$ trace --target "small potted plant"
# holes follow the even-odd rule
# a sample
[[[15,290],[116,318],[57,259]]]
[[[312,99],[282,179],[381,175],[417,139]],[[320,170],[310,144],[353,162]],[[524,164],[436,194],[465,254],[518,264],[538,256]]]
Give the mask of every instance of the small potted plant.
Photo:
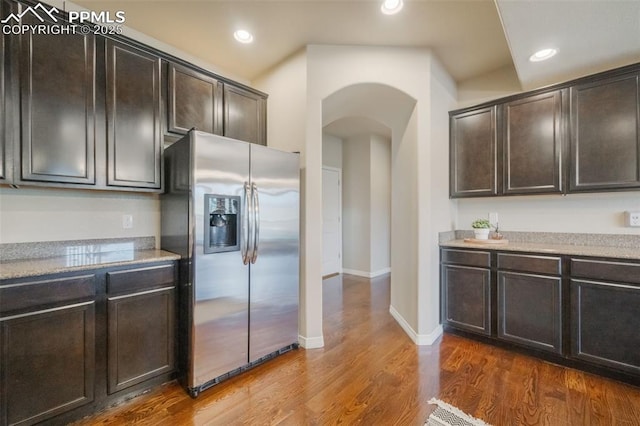
[[[490,222],[486,219],[477,219],[472,222],[472,227],[474,231],[475,239],[482,240],[488,240],[489,235],[490,231]]]

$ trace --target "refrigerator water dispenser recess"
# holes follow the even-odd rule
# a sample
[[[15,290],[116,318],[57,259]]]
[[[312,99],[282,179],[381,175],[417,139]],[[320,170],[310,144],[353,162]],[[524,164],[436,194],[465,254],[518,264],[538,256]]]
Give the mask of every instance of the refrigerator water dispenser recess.
[[[204,206],[205,210],[204,215],[205,220],[204,233],[204,253],[214,253],[234,251],[240,250],[240,196],[233,196],[210,194],[205,194]]]

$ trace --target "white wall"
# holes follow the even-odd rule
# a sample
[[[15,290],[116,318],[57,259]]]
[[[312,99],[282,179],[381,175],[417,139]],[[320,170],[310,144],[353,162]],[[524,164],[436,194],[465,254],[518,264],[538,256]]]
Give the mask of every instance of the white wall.
[[[457,86],[457,104],[452,109],[461,108],[521,92],[522,88],[515,69],[511,64],[488,73],[459,82]]]
[[[0,243],[10,243],[108,238],[158,236],[160,224],[159,199],[157,195],[147,194],[99,191],[55,189],[48,188],[44,189],[22,187],[18,189],[8,188],[0,188]],[[133,218],[133,229],[123,229],[121,216],[125,214],[131,214]]]
[[[429,204],[433,187],[448,186],[448,179],[433,180],[430,173],[432,144],[448,145],[448,139],[432,140],[430,110],[439,107],[446,116],[448,105],[431,105],[430,84],[433,68],[431,52],[427,49],[378,47],[312,45],[307,47],[308,66],[307,97],[307,180],[306,219],[308,223],[318,222],[321,209],[321,191],[312,181],[311,170],[314,174],[313,182],[320,182],[322,125],[344,116],[331,112],[331,107],[340,109],[340,103],[346,99],[340,94],[365,93],[378,85],[394,89],[387,92],[392,99],[397,92],[406,94],[404,98],[413,100],[408,114],[401,97],[389,100],[383,97],[379,102],[361,102],[359,115],[379,120],[392,129],[392,191],[391,310],[398,321],[417,343],[429,343],[438,337],[441,329],[436,318],[439,307],[436,299],[423,297],[438,292],[438,279],[429,271],[438,269],[437,262],[432,264],[431,252],[437,249],[437,243],[419,240],[425,236],[437,235],[440,226],[429,222],[430,214],[422,215],[418,213],[422,207]],[[307,259],[307,289],[318,289],[316,294],[321,298],[321,263],[319,257]],[[321,241],[321,230],[309,228],[305,231],[310,240]],[[402,104],[403,108],[397,111],[384,110],[385,104],[393,100]],[[418,267],[418,260],[428,262],[429,273]],[[388,113],[384,118],[375,116],[382,109]],[[420,250],[432,244],[424,257]]]
[[[488,212],[498,212],[500,229],[504,231],[589,233],[640,235],[640,228],[628,228],[624,226],[624,211],[640,211],[640,192],[618,192],[612,193],[553,195],[521,196],[458,200],[458,213],[455,225],[455,229],[471,229],[470,223],[477,218],[487,218]]]
[[[335,168],[342,169],[343,166],[342,149],[343,140],[339,138],[325,133],[323,133],[322,146],[322,162],[323,166],[327,166]]]
[[[360,135],[346,139],[343,144],[343,194],[342,198],[343,238],[343,271],[359,274],[371,272],[371,265],[370,248],[372,243],[370,231],[371,227],[371,202],[370,198],[371,190],[370,182],[371,166],[371,141],[369,135]]]
[[[439,286],[433,284],[439,281],[439,245],[438,232],[453,229],[453,219],[456,214],[456,205],[454,201],[450,200],[448,187],[449,177],[449,121],[448,110],[453,109],[456,102],[456,90],[455,83],[434,56],[430,65],[431,70],[429,84],[430,107],[429,116],[429,143],[420,145],[421,150],[425,147],[429,152],[429,158],[424,160],[430,166],[421,169],[421,175],[419,179],[419,193],[428,193],[429,197],[423,197],[420,205],[421,223],[430,223],[430,227],[421,229],[420,242],[425,245],[421,249],[422,256],[420,264],[421,274],[427,278],[419,290],[419,300],[429,307],[420,315],[421,329],[428,329],[431,324],[439,323],[439,309],[440,297]],[[425,172],[429,176],[428,180],[424,177]],[[429,187],[424,188],[428,181]]]
[[[391,209],[391,141],[381,135],[372,134],[370,140],[370,249],[370,273],[377,275],[390,270]]]

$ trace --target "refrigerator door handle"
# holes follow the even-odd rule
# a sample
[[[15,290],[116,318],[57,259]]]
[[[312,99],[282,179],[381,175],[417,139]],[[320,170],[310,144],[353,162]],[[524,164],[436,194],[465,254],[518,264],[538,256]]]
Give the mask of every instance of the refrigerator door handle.
[[[251,263],[255,264],[258,257],[259,240],[260,224],[259,199],[259,194],[257,186],[254,182],[252,185],[253,211],[253,219],[254,223],[253,230],[253,250],[251,258]]]
[[[249,263],[249,237],[251,230],[251,201],[250,196],[251,188],[248,182],[244,182],[244,211],[242,231],[242,240],[243,245],[241,253],[244,266]]]

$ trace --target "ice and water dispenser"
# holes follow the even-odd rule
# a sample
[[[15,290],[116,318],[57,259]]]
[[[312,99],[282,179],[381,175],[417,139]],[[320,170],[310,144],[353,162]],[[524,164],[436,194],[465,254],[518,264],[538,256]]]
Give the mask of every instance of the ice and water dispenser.
[[[205,210],[204,253],[214,253],[232,251],[240,250],[240,197],[223,195],[205,194]]]

